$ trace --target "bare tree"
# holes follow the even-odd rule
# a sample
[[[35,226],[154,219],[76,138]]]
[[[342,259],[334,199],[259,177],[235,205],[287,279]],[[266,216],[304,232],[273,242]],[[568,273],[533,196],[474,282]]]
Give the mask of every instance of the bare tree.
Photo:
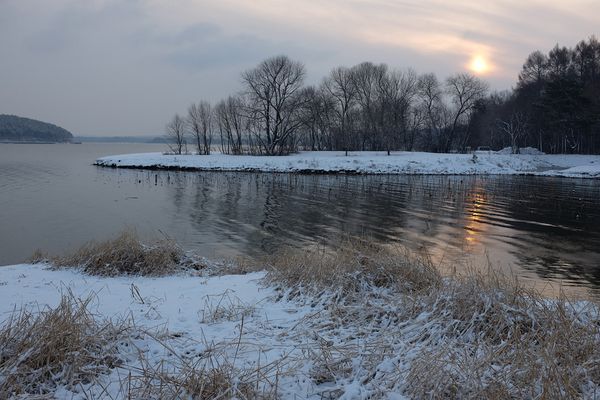
[[[338,67],[331,71],[330,75],[325,79],[322,86],[328,92],[335,102],[335,112],[337,116],[338,124],[339,128],[337,136],[341,142],[341,146],[345,151],[347,156],[349,144],[349,137],[352,133],[350,123],[350,113],[352,108],[356,102],[356,87],[352,75],[352,71],[345,67]]]
[[[425,109],[421,106],[413,106],[410,110],[408,118],[407,131],[404,141],[405,151],[413,151],[416,141],[417,137],[424,127],[427,119],[427,113]]]
[[[173,153],[178,154],[182,154],[183,152],[187,152],[187,146],[185,138],[185,121],[179,114],[175,114],[172,120],[167,124],[166,129],[166,138],[170,149]]]
[[[409,141],[413,142],[409,137],[410,114],[417,91],[418,76],[414,71],[409,69],[405,71],[391,71],[388,75],[387,79],[380,81],[385,85],[382,88],[382,115],[383,113],[382,127],[384,131],[384,144],[389,156],[391,148],[397,148],[403,145],[405,148],[412,147],[412,142],[409,146]]]
[[[225,154],[243,154],[243,135],[245,130],[245,124],[243,112],[243,100],[237,96],[230,96],[225,100],[220,101],[215,108],[215,116],[221,139],[221,151]]]
[[[527,119],[526,115],[522,112],[517,111],[510,114],[508,118],[504,120],[498,120],[498,126],[501,132],[505,133],[509,137],[511,144],[512,154],[519,154],[519,145],[518,140],[526,133],[527,125]]]
[[[187,122],[196,144],[198,154],[209,155],[212,141],[213,131],[213,111],[209,102],[202,101],[197,104],[193,104],[189,107],[188,112]]]
[[[385,105],[382,103],[385,101],[383,90],[386,84],[388,66],[384,64],[375,65],[369,62],[364,62],[352,68],[352,76],[357,96],[357,101],[361,109],[362,123],[362,137],[360,149],[365,150],[369,149],[376,150],[383,148],[384,137],[384,129],[383,129]]]
[[[443,92],[440,83],[435,74],[429,73],[421,76],[418,83],[417,94],[421,102],[421,107],[425,116],[425,125],[427,129],[426,146],[427,150],[439,150],[441,141],[442,131],[444,127],[444,116],[447,114],[445,105],[443,101]]]
[[[489,88],[488,84],[480,79],[468,73],[459,73],[448,78],[446,82],[446,90],[454,107],[452,111],[452,123],[444,140],[442,151],[448,152],[453,144],[457,135],[460,124],[466,125],[466,120],[474,109],[478,102],[486,96]],[[468,137],[468,132],[467,130],[460,141],[459,145],[463,147]]]
[[[370,150],[381,151],[424,149],[432,151],[448,151],[451,147],[464,148],[473,129],[479,129],[480,122],[473,123],[473,115],[479,116],[488,85],[470,74],[457,74],[441,83],[433,73],[419,76],[412,70],[390,70],[387,65],[364,62],[355,66],[334,68],[318,87],[303,87],[305,70],[303,65],[284,56],[276,56],[265,60],[255,67],[242,73],[243,91],[220,102],[213,107],[206,101],[191,105],[188,110],[186,128],[191,132],[198,154],[210,154],[213,133],[219,131],[221,152],[228,154],[248,154],[282,155],[301,149],[324,150]],[[490,129],[498,133],[497,115],[490,119]]]
[[[256,129],[256,137],[264,153],[270,155],[284,154],[293,150],[293,136],[302,124],[299,114],[302,106],[303,97],[299,95],[305,77],[305,68],[300,62],[292,61],[286,56],[277,56],[263,61],[255,68],[243,73],[242,77],[249,100],[248,109],[248,115],[252,120],[252,127]]]
[[[335,101],[331,95],[323,87],[317,88],[310,86],[303,89],[302,93],[305,98],[302,116],[304,134],[303,138],[304,149],[317,150],[332,150],[334,146],[333,141],[333,133],[335,125]]]

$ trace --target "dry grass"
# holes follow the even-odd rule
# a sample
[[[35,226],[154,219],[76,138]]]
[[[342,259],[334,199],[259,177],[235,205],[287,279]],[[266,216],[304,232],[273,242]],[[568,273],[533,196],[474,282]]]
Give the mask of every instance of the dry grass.
[[[285,356],[267,363],[260,363],[261,346],[244,340],[244,316],[238,326],[239,332],[236,339],[213,342],[194,342],[203,350],[199,352],[183,351],[189,343],[184,334],[144,330],[139,337],[157,344],[165,350],[165,356],[158,360],[155,355],[148,357],[147,351],[132,345],[136,352],[135,365],[126,365],[121,368],[129,372],[119,380],[120,391],[118,398],[137,399],[261,399],[268,400],[278,398],[278,377],[286,363]],[[242,361],[237,356],[248,351],[258,355],[258,364],[256,357],[251,357],[250,363]]]
[[[289,252],[276,257],[270,264],[268,281],[281,287],[286,296],[323,305],[326,314],[308,324],[315,333],[314,350],[306,354],[312,365],[313,379],[316,384],[327,382],[334,387],[327,392],[334,397],[343,392],[334,383],[358,380],[367,394],[378,397],[391,390],[402,391],[411,398],[568,398],[593,397],[600,386],[600,318],[597,305],[590,303],[571,303],[565,298],[548,300],[534,290],[521,285],[518,280],[489,271],[485,274],[471,272],[460,276],[442,277],[430,263],[400,251],[357,242],[347,242],[334,251]],[[390,370],[390,362],[398,366]]]
[[[224,293],[216,295],[207,295],[204,300],[204,307],[198,311],[198,316],[201,323],[216,323],[224,321],[238,321],[250,316],[255,312],[255,306],[250,304],[246,304],[234,295],[234,291],[230,290],[226,290]]]
[[[401,392],[410,398],[504,399],[509,398],[593,398],[600,395],[600,317],[598,305],[590,302],[570,303],[567,298],[548,299],[513,278],[489,271],[485,274],[475,272],[445,277],[426,259],[416,257],[401,248],[375,246],[370,242],[346,240],[334,249],[317,248],[306,251],[284,250],[267,261],[266,283],[278,288],[282,299],[290,299],[309,311],[285,332],[285,346],[294,347],[294,360],[280,359],[266,365],[251,367],[238,361],[238,354],[255,345],[260,348],[260,341],[250,346],[243,336],[245,318],[250,319],[259,314],[253,307],[242,303],[228,292],[219,295],[217,300],[208,297],[198,318],[203,322],[240,321],[238,340],[202,344],[203,352],[192,356],[172,353],[168,361],[148,362],[141,351],[134,366],[120,367],[130,372],[120,381],[122,397],[143,399],[210,398],[277,398],[279,376],[305,375],[311,382],[314,395],[324,398],[353,397],[344,391],[349,387],[360,387],[362,398],[381,398],[392,392]],[[102,261],[88,264],[105,266],[109,271],[94,274],[107,275],[126,273],[149,274],[125,266],[123,271],[105,265],[124,258],[108,250],[119,245],[107,243],[93,248],[104,248]],[[33,316],[12,319],[0,333],[0,347],[13,336],[24,337]],[[86,362],[92,365],[90,376],[70,375],[69,381],[85,381],[110,368],[110,363],[91,356]],[[87,250],[65,263],[86,265],[99,251]],[[3,372],[13,387],[23,387],[26,374],[12,376]],[[9,354],[29,354],[32,343],[7,348],[22,348]],[[39,381],[54,379],[55,371]],[[122,243],[132,240],[127,237],[116,240]],[[55,347],[52,337],[47,337],[49,345]],[[7,364],[2,350],[2,367]],[[173,348],[167,339],[164,348]],[[89,273],[103,269],[95,266]]]
[[[84,272],[91,275],[108,276],[130,275],[151,276],[162,276],[176,273],[183,270],[184,253],[178,245],[171,239],[163,239],[151,245],[143,244],[134,231],[129,230],[123,232],[115,239],[102,242],[92,242],[85,245],[75,252],[67,256],[50,258],[50,262],[57,267],[81,267]],[[35,254],[36,258],[44,258],[39,254]]]
[[[265,270],[263,264],[258,263],[254,260],[243,257],[234,257],[230,258],[214,261],[216,260],[207,261],[203,269],[203,275],[206,276],[241,275],[245,275],[249,273]]]
[[[246,371],[237,369],[232,365],[227,363],[212,368],[204,362],[198,366],[185,361],[176,366],[154,365],[145,362],[142,368],[130,374],[120,382],[122,393],[126,394],[122,398],[135,399],[161,399],[161,400],[190,398],[195,399],[269,399],[276,398],[276,389],[269,385],[269,389],[265,389],[265,383],[260,374],[250,374]]]
[[[565,298],[546,300],[533,290],[522,286],[518,282],[492,274],[491,276],[472,275],[461,279],[456,278],[447,282],[440,292],[431,294],[424,309],[431,313],[430,318],[441,328],[438,342],[432,343],[412,365],[407,381],[408,391],[412,396],[420,398],[565,398],[576,399],[584,396],[587,387],[600,387],[600,321],[595,304],[571,303]]]
[[[243,340],[244,314],[240,314],[241,322],[238,338],[215,343],[201,343],[202,353],[190,354],[177,342],[184,341],[183,334],[160,329],[141,329],[130,318],[116,325],[110,321],[99,322],[88,310],[92,296],[83,302],[69,294],[63,296],[58,307],[35,313],[25,310],[13,312],[0,328],[0,399],[20,397],[46,399],[53,398],[59,389],[83,398],[142,399],[277,399],[277,377],[286,357],[262,365],[244,366],[242,362],[236,362],[237,352],[247,351],[248,344]],[[149,347],[165,349],[165,355],[161,358],[147,352]]]
[[[57,390],[61,389],[85,398],[170,399],[277,399],[277,376],[284,363],[283,359],[250,367],[236,364],[236,355],[248,346],[243,340],[244,315],[241,315],[240,333],[235,340],[202,344],[203,351],[198,354],[189,354],[176,342],[184,340],[181,334],[155,329],[147,330],[137,326],[131,318],[118,324],[108,321],[99,322],[88,310],[91,297],[84,301],[77,299],[70,293],[63,296],[58,307],[35,313],[25,310],[13,312],[0,328],[0,399],[20,397],[46,399],[54,398]],[[166,350],[161,360],[146,352],[149,345]]]
[[[294,250],[283,250],[266,261],[268,272],[267,281],[300,291],[308,291],[313,294],[327,290],[336,292],[342,296],[359,293],[363,293],[371,288],[392,288],[401,292],[414,293],[428,290],[441,284],[441,276],[435,267],[425,259],[410,255],[404,248],[398,246],[385,248],[364,240],[346,239],[333,249],[318,247],[304,251]]]
[[[121,276],[126,275],[149,276],[163,276],[175,274],[181,272],[191,272],[205,276],[240,275],[262,270],[261,266],[247,259],[241,258],[215,261],[206,259],[190,252],[184,252],[174,240],[167,238],[157,240],[150,244],[141,241],[135,230],[124,230],[115,239],[102,242],[89,242],[70,254],[63,256],[51,256],[38,249],[26,260],[27,264],[46,263],[58,268],[80,268],[89,275],[104,276]]]
[[[0,328],[0,398],[8,398],[13,396],[42,395],[52,393],[58,385],[77,390],[78,386],[88,384],[100,375],[106,373],[120,363],[117,354],[117,341],[125,335],[125,328],[110,322],[98,322],[88,310],[89,299],[82,301],[69,294],[63,295],[59,305],[53,309],[49,309],[36,313],[26,310],[16,311]]]

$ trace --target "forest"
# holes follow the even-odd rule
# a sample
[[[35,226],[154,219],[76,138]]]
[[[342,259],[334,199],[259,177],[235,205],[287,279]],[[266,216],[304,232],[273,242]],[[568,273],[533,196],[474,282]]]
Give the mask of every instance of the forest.
[[[10,115],[0,114],[0,142],[47,142],[51,143],[60,142],[71,142],[74,136],[68,131],[55,125],[37,120]]]
[[[337,66],[317,85],[305,85],[306,69],[302,63],[283,55],[272,57],[241,74],[243,84],[240,91],[214,104],[204,100],[190,105],[185,115],[176,114],[166,127],[171,150],[179,154],[190,151],[200,154],[209,154],[215,147],[225,154],[285,155],[299,150],[392,151],[467,152],[479,148],[501,149],[510,146],[515,154],[522,147],[534,147],[546,153],[576,153],[595,154],[600,152],[600,42],[593,36],[571,48],[556,46],[546,54],[536,50],[527,57],[518,76],[518,80],[511,90],[491,92],[487,82],[469,73],[458,73],[441,80],[433,73],[419,74],[411,68],[400,69],[367,61],[351,67]]]

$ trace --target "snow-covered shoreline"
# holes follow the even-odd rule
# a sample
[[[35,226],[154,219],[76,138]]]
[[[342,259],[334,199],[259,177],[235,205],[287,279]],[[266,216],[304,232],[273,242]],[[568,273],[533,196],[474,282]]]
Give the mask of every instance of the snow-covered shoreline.
[[[37,312],[56,308],[66,294],[88,308],[94,318],[129,321],[128,337],[119,339],[116,356],[121,361],[106,374],[73,387],[62,384],[46,387],[56,399],[98,398],[160,398],[187,398],[184,392],[168,392],[184,380],[189,373],[210,374],[212,368],[231,381],[218,381],[225,393],[210,392],[234,399],[251,384],[253,391],[268,398],[382,398],[443,397],[446,391],[460,390],[463,397],[475,397],[473,390],[495,393],[497,380],[510,379],[519,383],[521,374],[533,374],[523,385],[536,394],[541,390],[535,383],[554,372],[539,357],[534,339],[543,332],[553,338],[545,326],[561,331],[564,318],[575,332],[598,323],[598,308],[586,302],[555,304],[551,301],[508,300],[502,289],[490,289],[471,281],[460,283],[420,282],[429,286],[430,294],[409,288],[426,276],[416,277],[412,284],[402,278],[400,292],[392,286],[369,285],[365,279],[344,296],[341,287],[314,292],[302,284],[286,288],[281,282],[265,282],[266,272],[253,272],[242,275],[192,275],[184,273],[161,277],[122,276],[102,277],[87,275],[76,269],[54,269],[45,264],[24,264],[0,267],[0,324],[4,324],[23,308]],[[567,371],[584,386],[575,387],[584,398],[596,392],[599,383],[579,364],[596,356],[587,354],[584,361],[573,360]],[[582,336],[566,338],[574,355],[587,345],[596,346],[597,337]],[[563,335],[539,346],[556,346],[559,359],[564,345]],[[561,391],[562,386],[550,379],[544,388]],[[485,337],[499,334],[503,341],[486,342]],[[3,380],[9,378],[0,371],[0,394]],[[486,352],[491,342],[493,359]],[[475,355],[461,359],[468,350]],[[453,379],[461,380],[454,387]]]
[[[286,156],[241,156],[217,154],[207,155],[172,155],[157,153],[126,154],[103,157],[96,160],[95,165],[106,167],[163,170],[258,172],[316,174],[395,174],[418,175],[530,175],[587,178],[600,178],[600,155],[541,155],[525,154],[515,155],[490,152],[477,152],[473,154],[454,154],[411,152],[392,152],[390,156],[383,152],[349,152],[347,157],[343,152],[320,152],[302,152]]]
[[[275,290],[259,284],[265,273],[258,272],[241,275],[230,275],[206,277],[183,274],[160,277],[143,277],[135,276],[101,277],[87,275],[76,269],[50,269],[46,264],[23,264],[0,267],[0,291],[3,300],[0,304],[0,325],[23,309],[38,311],[55,309],[66,292],[82,303],[91,298],[88,309],[96,318],[103,319],[135,321],[136,330],[130,343],[119,345],[120,357],[126,360],[127,368],[116,368],[107,376],[101,377],[101,385],[88,384],[82,386],[82,390],[64,387],[52,389],[56,398],[123,398],[123,376],[151,365],[162,365],[167,370],[175,370],[180,358],[201,359],[203,353],[214,352],[215,361],[225,363],[236,349],[234,345],[243,333],[243,343],[237,350],[236,369],[256,368],[257,362],[264,365],[281,358],[283,354],[302,344],[302,339],[294,343],[287,339],[294,325],[310,312],[310,307],[297,308],[284,301],[274,302]],[[0,372],[0,389],[4,378]],[[306,394],[305,389],[293,393]]]

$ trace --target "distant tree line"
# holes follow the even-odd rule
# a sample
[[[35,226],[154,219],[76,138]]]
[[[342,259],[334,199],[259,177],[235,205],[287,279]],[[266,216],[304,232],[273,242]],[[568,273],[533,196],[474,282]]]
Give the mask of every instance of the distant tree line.
[[[548,153],[600,153],[600,43],[593,35],[590,39],[581,41],[573,48],[555,46],[547,55],[537,50],[530,54],[522,67],[516,87],[512,91],[493,93],[477,105],[471,121],[473,128],[472,144],[483,144],[496,148],[511,146],[516,152],[519,147],[531,146]]]
[[[241,74],[243,85],[240,92],[214,104],[203,101],[190,106],[186,116],[175,115],[167,126],[172,152],[185,153],[189,144],[197,154],[209,154],[214,145],[225,154],[248,154],[281,155],[301,150],[370,150],[374,151],[417,150],[438,152],[459,151],[485,146],[497,149],[511,145],[516,153],[520,147],[532,146],[549,153],[568,152],[597,153],[600,149],[600,47],[597,40],[593,37],[572,49],[556,47],[547,55],[537,51],[530,55],[523,66],[517,85],[512,91],[489,93],[489,84],[468,73],[459,73],[442,80],[432,73],[420,75],[411,69],[393,69],[384,64],[366,62],[350,67],[336,67],[317,85],[305,85],[305,66],[282,55],[270,58]]]

